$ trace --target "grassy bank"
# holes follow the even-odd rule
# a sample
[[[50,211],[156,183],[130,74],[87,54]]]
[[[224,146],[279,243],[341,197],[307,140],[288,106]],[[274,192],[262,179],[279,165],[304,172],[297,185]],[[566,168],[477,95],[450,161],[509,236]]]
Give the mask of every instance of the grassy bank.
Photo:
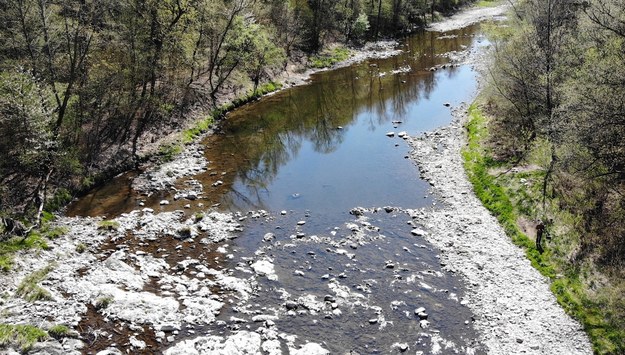
[[[338,47],[331,50],[326,50],[319,54],[314,56],[310,57],[309,62],[310,67],[318,69],[331,67],[335,64],[343,61],[348,59],[352,55],[349,49],[342,47]]]
[[[465,169],[477,195],[488,210],[496,217],[514,243],[523,249],[534,267],[551,280],[551,290],[555,294],[560,305],[571,315],[580,321],[592,342],[596,354],[625,354],[625,330],[621,324],[625,305],[620,287],[611,282],[599,282],[608,278],[589,261],[582,263],[572,263],[570,256],[579,243],[580,237],[575,229],[576,217],[559,207],[558,196],[550,195],[543,206],[541,188],[547,162],[546,156],[549,149],[545,142],[536,142],[529,155],[519,164],[495,159],[489,146],[489,120],[475,104],[470,107],[467,125],[468,145],[462,152]],[[550,239],[542,243],[545,250],[542,254],[536,248],[533,227],[537,219],[552,219],[553,223],[549,227]]]

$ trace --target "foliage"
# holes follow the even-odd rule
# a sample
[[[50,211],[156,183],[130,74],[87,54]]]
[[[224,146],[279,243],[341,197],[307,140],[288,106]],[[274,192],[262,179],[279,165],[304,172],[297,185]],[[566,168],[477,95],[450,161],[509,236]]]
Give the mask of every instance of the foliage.
[[[355,43],[362,43],[364,40],[367,32],[370,28],[368,17],[364,13],[360,13],[354,22],[352,26],[352,30],[351,35]]]
[[[69,203],[73,198],[69,190],[65,188],[59,188],[53,196],[49,199],[48,199],[44,209],[47,211],[57,211]]]
[[[22,71],[8,71],[0,73],[0,155],[12,158],[0,160],[0,209],[14,211],[19,215],[34,215],[31,209],[36,208],[47,183],[50,172],[54,167],[57,161],[57,143],[54,137],[52,111],[47,102],[48,93],[44,89],[41,84],[31,73]]]
[[[625,57],[621,54],[625,43],[625,16],[620,2],[613,0],[598,0],[583,3],[560,0],[540,1],[532,0],[521,3],[506,35],[495,38],[495,64],[491,71],[493,93],[488,99],[497,122],[492,126],[495,158],[504,160],[512,157],[519,162],[532,150],[537,140],[545,140],[550,147],[550,157],[542,183],[542,199],[557,195],[562,208],[583,219],[576,226],[581,238],[572,259],[577,262],[590,258],[609,268],[620,270],[625,266],[625,166],[625,145],[622,138],[625,133],[623,122],[625,111],[622,100],[625,95]]]
[[[4,347],[5,346],[15,345],[25,352],[29,350],[36,342],[45,340],[47,336],[46,332],[34,326],[28,325],[20,325],[0,324],[0,346]]]

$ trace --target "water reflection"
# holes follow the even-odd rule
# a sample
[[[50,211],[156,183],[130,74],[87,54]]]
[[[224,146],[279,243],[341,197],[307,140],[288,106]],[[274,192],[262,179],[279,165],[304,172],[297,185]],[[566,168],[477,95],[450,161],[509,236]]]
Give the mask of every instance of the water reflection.
[[[208,171],[195,177],[205,185],[205,205],[218,203],[226,210],[266,209],[275,211],[284,209],[325,211],[330,212],[345,211],[357,205],[372,206],[392,205],[417,208],[432,201],[426,198],[427,185],[418,178],[417,168],[404,157],[409,149],[402,139],[385,137],[388,131],[407,131],[410,135],[435,128],[450,121],[449,109],[443,106],[444,102],[458,103],[468,98],[475,85],[474,72],[467,66],[451,66],[432,72],[428,69],[450,62],[447,54],[475,46],[477,26],[464,29],[444,34],[427,32],[413,36],[402,43],[403,54],[392,58],[367,61],[357,65],[316,74],[310,84],[283,91],[237,110],[228,115],[220,133],[205,139],[206,155],[210,162]],[[106,214],[110,217],[136,208],[139,199],[127,190],[127,179],[122,177],[95,191],[71,207],[69,213],[83,215]],[[160,199],[172,197],[163,192],[145,201],[146,206],[157,208]],[[181,203],[173,203],[163,209],[181,208]],[[223,185],[212,186],[219,179]]]
[[[473,72],[466,66],[452,66],[433,72],[428,69],[450,62],[445,53],[462,50],[473,45],[475,27],[451,33],[440,39],[438,33],[426,33],[412,37],[403,44],[404,54],[392,58],[368,61],[357,65],[315,75],[311,84],[282,92],[245,107],[230,114],[221,134],[207,139],[207,156],[214,170],[227,175],[218,175],[225,185],[208,195],[212,203],[220,203],[228,209],[242,210],[262,208],[271,210],[299,209],[344,211],[356,205],[377,206],[386,204],[415,207],[423,204],[426,185],[417,179],[417,168],[403,158],[408,148],[403,142],[385,137],[386,131],[399,130],[413,134],[444,124],[450,119],[449,111],[442,102],[460,102],[471,93],[475,84]],[[199,178],[208,186],[216,179],[207,174]]]

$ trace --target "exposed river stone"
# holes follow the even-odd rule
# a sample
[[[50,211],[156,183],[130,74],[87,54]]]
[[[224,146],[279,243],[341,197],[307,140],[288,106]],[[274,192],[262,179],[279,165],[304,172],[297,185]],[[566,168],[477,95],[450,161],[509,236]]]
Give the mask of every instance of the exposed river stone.
[[[185,176],[195,175],[207,169],[208,162],[204,157],[201,147],[198,143],[186,145],[182,153],[178,156],[173,161],[165,163],[159,166],[150,167],[136,178],[134,180],[132,184],[133,189],[137,191],[148,195],[158,191],[171,189],[175,181]]]

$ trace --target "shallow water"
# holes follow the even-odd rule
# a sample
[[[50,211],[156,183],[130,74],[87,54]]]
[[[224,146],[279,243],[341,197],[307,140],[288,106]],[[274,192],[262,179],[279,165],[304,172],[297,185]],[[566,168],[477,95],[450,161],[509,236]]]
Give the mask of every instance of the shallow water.
[[[265,257],[272,259],[278,280],[257,277],[258,288],[252,300],[242,305],[223,290],[218,291],[228,299],[217,323],[188,333],[182,332],[176,341],[204,334],[227,335],[238,329],[256,330],[266,324],[250,321],[253,314],[278,314],[275,324],[279,331],[298,336],[297,345],[309,341],[319,342],[333,353],[380,353],[399,352],[392,344],[407,343],[411,352],[438,353],[481,353],[470,310],[460,303],[464,287],[456,276],[442,269],[435,250],[421,238],[411,235],[410,217],[400,211],[369,213],[365,216],[380,231],[368,231],[361,243],[352,243],[353,233],[345,223],[361,224],[348,212],[356,206],[369,207],[396,206],[404,209],[430,206],[437,201],[429,194],[429,185],[420,179],[418,168],[407,156],[410,148],[397,134],[405,130],[411,136],[445,125],[451,121],[450,108],[470,98],[476,87],[476,75],[469,65],[449,65],[451,57],[481,45],[482,39],[477,26],[447,33],[425,32],[408,38],[401,44],[402,54],[393,58],[370,60],[344,68],[315,74],[308,85],[287,89],[235,110],[220,124],[219,131],[202,142],[209,165],[207,171],[195,176],[204,186],[202,198],[184,211],[187,217],[214,205],[223,210],[237,212],[264,209],[273,217],[263,221],[240,218],[246,228],[236,239],[223,246],[232,256],[213,265],[231,275],[245,279],[250,277],[250,262]],[[71,215],[106,215],[108,219],[137,208],[140,202],[159,211],[179,209],[190,201],[173,201],[170,192],[159,192],[148,198],[135,194],[129,187],[133,174],[125,174],[74,203],[67,213]],[[333,295],[330,287],[333,282],[365,297],[360,305],[339,304],[340,316],[333,313],[331,302],[323,302],[326,295]],[[322,309],[317,311],[299,308],[295,315],[286,315],[285,302],[305,296],[321,301]],[[413,311],[418,307],[426,307],[431,325],[424,329]],[[262,242],[264,234],[275,233],[276,239],[270,243]],[[160,199],[172,200],[171,205],[159,206]],[[247,319],[242,326],[231,317]],[[204,256],[192,254],[184,256],[203,260]],[[212,187],[218,179],[224,184]],[[177,260],[166,260],[173,266]]]
[[[321,344],[333,354],[347,354],[351,352],[365,354],[400,353],[392,344],[408,344],[410,352],[435,353],[439,345],[443,353],[482,354],[483,350],[477,339],[470,310],[462,304],[463,290],[455,276],[442,270],[436,251],[421,238],[411,235],[411,218],[401,210],[387,213],[382,209],[377,212],[364,214],[364,218],[351,217],[351,226],[339,225],[333,228],[328,226],[326,221],[303,215],[280,216],[265,222],[250,222],[244,236],[229,250],[237,250],[229,263],[232,274],[238,277],[246,278],[246,261],[249,255],[260,254],[273,260],[277,281],[259,277],[255,296],[246,307],[225,306],[218,318],[228,324],[231,317],[249,320],[254,315],[278,315],[274,325],[278,331],[298,336],[298,344],[313,341]],[[286,301],[296,302],[304,296],[320,302],[317,309],[300,304],[290,315],[287,310]],[[229,335],[232,329],[217,323],[198,331],[202,334]],[[422,306],[428,315],[428,326],[424,328],[414,310]],[[234,329],[257,329],[266,326],[264,322],[250,322]],[[344,298],[332,288],[339,284],[351,293],[350,297]],[[266,233],[274,233],[275,239],[269,243],[261,240]],[[327,296],[335,297],[334,301],[324,302]],[[360,228],[358,232],[351,231],[355,224]],[[296,225],[298,220],[306,221],[305,225]],[[335,307],[340,314],[333,313]]]

